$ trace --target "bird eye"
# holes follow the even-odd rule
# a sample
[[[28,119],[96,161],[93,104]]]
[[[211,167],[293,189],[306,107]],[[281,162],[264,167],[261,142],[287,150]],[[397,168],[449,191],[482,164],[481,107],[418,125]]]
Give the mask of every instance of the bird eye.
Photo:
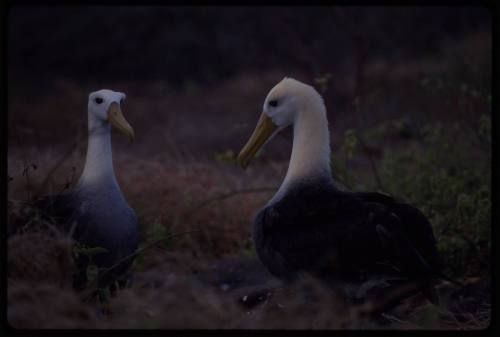
[[[268,104],[273,107],[276,107],[278,105],[278,101],[276,100],[272,100],[271,102],[270,100]]]
[[[99,97],[95,99],[95,101],[97,104],[101,104],[103,101],[103,99]]]

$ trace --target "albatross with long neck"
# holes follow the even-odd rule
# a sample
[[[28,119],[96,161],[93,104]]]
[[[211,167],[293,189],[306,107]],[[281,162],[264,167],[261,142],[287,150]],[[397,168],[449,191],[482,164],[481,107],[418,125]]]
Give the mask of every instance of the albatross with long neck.
[[[272,274],[284,280],[292,280],[303,271],[323,278],[360,279],[379,273],[386,273],[412,279],[432,279],[440,273],[436,244],[431,225],[419,210],[404,202],[380,193],[370,192],[366,193],[341,191],[335,185],[330,170],[330,139],[325,105],[322,98],[314,88],[291,78],[285,78],[270,91],[265,100],[262,113],[254,132],[238,156],[239,163],[245,168],[259,149],[274,135],[288,126],[293,126],[293,146],[288,169],[280,188],[254,219],[253,239],[259,258]]]
[[[288,169],[283,182],[274,197],[270,200],[270,204],[279,200],[294,183],[320,178],[326,181],[332,181],[330,169],[330,140],[325,106],[320,95],[314,90],[300,90],[308,87],[292,79],[285,79],[274,87],[268,95],[265,101],[262,114],[256,129],[247,144],[242,150],[239,156],[239,160],[242,166],[246,167],[259,148],[274,135],[289,125],[293,125],[293,146]]]
[[[76,242],[81,245],[88,247],[98,247],[103,249],[97,255],[79,254],[77,261],[79,272],[75,279],[75,286],[80,287],[86,283],[86,270],[89,263],[95,263],[102,271],[107,271],[101,275],[99,284],[105,284],[124,273],[131,263],[133,259],[126,259],[136,250],[138,241],[137,220],[134,212],[127,203],[122,193],[115,177],[112,158],[111,137],[112,126],[134,141],[134,131],[122,114],[121,106],[126,97],[124,93],[103,89],[90,94],[88,102],[88,144],[85,164],[83,172],[74,189],[69,193],[44,197],[37,201],[37,205],[61,222],[71,231]]]

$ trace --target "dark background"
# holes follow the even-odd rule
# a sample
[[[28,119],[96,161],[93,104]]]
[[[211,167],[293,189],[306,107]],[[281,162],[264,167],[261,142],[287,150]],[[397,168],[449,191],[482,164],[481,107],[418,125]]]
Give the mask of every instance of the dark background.
[[[467,32],[489,28],[491,21],[489,9],[477,7],[336,7],[187,7],[95,7],[75,6],[71,7],[17,6],[9,11],[9,69],[14,77],[35,81],[60,76],[81,80],[97,79],[102,80],[163,80],[179,88],[189,80],[211,85],[242,72],[279,69],[285,73],[298,69],[315,74],[326,71],[336,72],[355,62],[353,55],[358,43],[362,45],[367,58],[383,57],[388,59],[425,57],[437,51],[443,40],[459,37]]]
[[[417,97],[421,80],[447,70],[436,63],[457,68],[450,72],[457,84],[464,78],[483,91],[489,91],[491,80],[487,69],[491,69],[490,44],[491,15],[487,8],[471,7],[188,7],[38,6],[13,6],[9,11],[8,38],[9,124],[9,139],[14,145],[15,137],[35,146],[49,142],[53,146],[59,146],[77,132],[84,134],[86,119],[75,117],[85,110],[87,94],[104,87],[127,92],[128,117],[134,123],[138,136],[149,134],[141,141],[149,156],[159,146],[155,134],[166,133],[188,152],[210,159],[214,152],[229,149],[236,153],[253,126],[263,100],[269,89],[286,75],[314,85],[325,75],[330,79],[322,91],[328,109],[334,144],[347,128],[363,127],[403,115],[425,122],[429,118],[455,119],[454,113],[428,97]],[[353,102],[360,98],[371,107],[362,126],[353,116]],[[273,151],[282,147],[281,137],[269,150],[282,159],[289,158],[286,150]],[[64,128],[49,132],[52,113]],[[379,102],[368,101],[374,92],[379,91]]]

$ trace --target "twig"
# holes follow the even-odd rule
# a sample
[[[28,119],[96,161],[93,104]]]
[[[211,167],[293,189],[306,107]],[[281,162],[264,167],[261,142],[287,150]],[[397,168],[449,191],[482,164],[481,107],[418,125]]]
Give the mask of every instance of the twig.
[[[181,218],[187,219],[201,209],[215,202],[224,200],[232,197],[237,195],[253,193],[259,193],[275,191],[277,188],[265,187],[259,188],[253,188],[238,190],[226,193],[213,197],[204,200],[193,207],[184,212],[180,217]]]
[[[403,325],[408,325],[413,327],[414,328],[421,328],[420,326],[410,321],[405,321],[398,318],[392,315],[387,314],[385,313],[380,314],[387,319],[400,324]]]
[[[365,150],[365,152],[369,161],[372,171],[378,186],[380,190],[386,192],[386,190],[383,185],[379,174],[378,169],[370,153],[367,145],[362,136],[357,132],[355,132],[356,136],[361,144]]]
[[[32,187],[33,187],[31,183],[30,178],[29,172],[31,167],[35,170],[37,168],[35,164],[30,164],[26,166],[25,166],[23,170],[22,174],[26,179],[27,198],[27,200],[31,200],[31,199],[32,193],[31,195]]]
[[[399,304],[402,300],[410,297],[421,291],[425,287],[429,284],[428,280],[421,281],[412,281],[402,285],[392,290],[385,292],[374,299],[366,302],[360,305],[355,308],[361,316],[374,316],[390,309],[394,307]]]
[[[334,182],[337,182],[341,184],[346,188],[352,190],[353,188],[353,186],[345,180],[343,180],[340,176],[336,174],[332,171],[332,176],[334,180]]]
[[[18,128],[16,126],[13,131],[14,136],[20,150],[21,155],[23,163],[23,167],[26,169],[29,165],[28,164],[28,156],[26,153],[26,149],[23,142],[22,142],[20,137]],[[29,190],[28,191],[28,200],[30,196]],[[24,169],[23,171],[23,176],[24,174]]]
[[[66,189],[70,189],[69,188],[74,181],[75,176],[76,168],[74,165],[71,170],[71,175],[70,179],[67,179],[65,184],[63,185],[61,189],[58,193],[58,194],[62,194]]]
[[[56,163],[53,167],[52,167],[37,191],[35,195],[38,196],[45,190],[48,184],[55,172],[64,162],[73,152],[75,150],[79,143],[79,139],[77,139],[72,145]]]
[[[187,231],[166,236],[152,242],[147,245],[120,259],[116,262],[110,267],[105,269],[89,284],[89,288],[94,288],[103,277],[124,262],[135,257],[136,256],[153,247],[159,243],[165,240],[175,237],[196,232],[200,232],[200,230],[190,230],[192,231]],[[96,290],[95,289],[90,289],[91,294],[84,295],[88,301],[92,297],[92,293]]]

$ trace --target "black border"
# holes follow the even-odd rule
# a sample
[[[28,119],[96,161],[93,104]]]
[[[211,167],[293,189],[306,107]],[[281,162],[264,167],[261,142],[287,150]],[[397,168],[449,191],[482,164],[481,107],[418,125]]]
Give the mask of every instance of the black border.
[[[496,286],[499,249],[497,243],[499,232],[495,225],[498,221],[499,210],[498,197],[498,156],[500,155],[498,147],[499,109],[499,65],[498,41],[500,37],[498,20],[500,5],[495,0],[485,1],[466,1],[462,0],[451,3],[441,2],[431,2],[427,3],[413,0],[401,3],[362,1],[321,1],[299,2],[291,0],[287,1],[272,1],[264,4],[253,1],[242,1],[236,6],[300,6],[321,5],[356,6],[361,5],[390,6],[423,6],[430,7],[451,5],[456,6],[487,7],[492,15],[492,100],[491,104],[492,130],[492,160],[491,164],[492,204],[492,260],[491,273],[493,286],[492,292],[491,322],[489,327],[483,330],[458,331],[454,330],[306,330],[156,330],[125,330],[115,329],[111,330],[93,329],[86,330],[52,329],[36,329],[30,330],[14,329],[8,325],[7,314],[7,192],[8,185],[7,178],[8,103],[8,59],[7,54],[8,42],[8,12],[11,7],[23,5],[32,5],[45,6],[50,5],[79,6],[121,5],[126,6],[154,6],[158,5],[179,6],[213,6],[228,5],[223,2],[184,1],[174,0],[165,1],[149,0],[139,2],[127,0],[116,2],[92,0],[74,3],[68,3],[58,0],[47,0],[43,3],[31,0],[25,1],[16,1],[8,0],[1,3],[2,15],[2,23],[1,27],[2,43],[1,60],[3,64],[1,71],[3,85],[0,94],[0,98],[3,104],[3,111],[0,124],[2,128],[0,141],[1,147],[0,167],[1,173],[0,186],[5,193],[1,195],[2,199],[0,210],[4,221],[0,222],[3,247],[0,266],[1,278],[1,298],[3,309],[1,313],[1,331],[6,334],[22,336],[43,335],[51,336],[73,334],[77,335],[103,333],[120,335],[195,335],[209,334],[218,335],[277,335],[283,333],[287,335],[332,335],[347,334],[351,335],[380,334],[385,335],[389,334],[420,335],[431,334],[447,335],[459,333],[470,335],[494,335],[498,334],[497,309],[500,294]]]

